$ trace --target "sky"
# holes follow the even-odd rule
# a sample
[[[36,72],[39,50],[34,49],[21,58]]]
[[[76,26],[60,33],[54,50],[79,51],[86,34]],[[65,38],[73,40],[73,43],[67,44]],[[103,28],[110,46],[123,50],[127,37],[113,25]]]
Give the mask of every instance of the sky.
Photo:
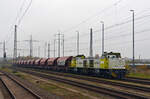
[[[93,30],[93,52],[94,56],[97,54],[101,55],[102,51],[102,43],[101,45],[102,37],[102,26],[101,21],[103,21],[105,26],[105,51],[110,52],[120,52],[123,57],[127,57],[132,58],[132,12],[130,12],[131,9],[135,10],[135,59],[140,57],[146,59],[150,59],[149,52],[150,46],[150,10],[149,3],[150,5],[150,0],[33,0],[30,7],[27,11],[23,17],[23,15],[31,0],[0,0],[0,10],[1,14],[0,19],[0,42],[6,41],[6,50],[9,57],[13,57],[13,53],[14,25],[17,24],[18,26],[17,31],[18,51],[18,55],[25,56],[29,55],[29,42],[25,41],[30,39],[30,34],[36,42],[33,42],[33,56],[47,57],[47,48],[45,43],[50,43],[50,56],[54,58],[54,39],[58,39],[55,35],[59,33],[64,34],[64,42],[65,56],[73,56],[77,54],[77,31],[79,31],[80,39],[80,54],[84,54],[89,57],[90,40],[89,35],[90,37],[90,28],[94,29]],[[57,40],[55,46],[56,51],[55,55],[58,56],[58,42]],[[2,57],[3,53],[2,44],[0,44],[0,56]],[[62,45],[61,47],[61,57],[62,55]],[[21,20],[19,23],[19,18]],[[46,47],[46,52],[44,51]]]

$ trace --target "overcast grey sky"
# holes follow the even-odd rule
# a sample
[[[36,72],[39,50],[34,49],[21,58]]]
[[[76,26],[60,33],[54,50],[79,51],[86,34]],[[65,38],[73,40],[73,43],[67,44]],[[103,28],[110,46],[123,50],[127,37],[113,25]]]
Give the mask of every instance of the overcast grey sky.
[[[18,41],[27,40],[32,33],[33,39],[41,41],[34,43],[34,56],[38,56],[38,46],[40,46],[40,56],[43,57],[44,55],[44,42],[50,42],[51,46],[51,50],[53,50],[53,45],[54,35],[59,31],[65,35],[65,56],[72,55],[76,55],[76,31],[80,31],[80,53],[89,56],[89,31],[92,26],[94,33],[94,45],[93,43],[94,54],[101,54],[101,25],[100,21],[104,21],[106,29],[105,30],[105,51],[121,52],[123,57],[132,57],[132,21],[131,23],[132,15],[130,9],[135,9],[135,54],[137,59],[139,55],[143,58],[150,58],[149,54],[150,44],[149,45],[150,39],[150,10],[149,3],[150,5],[150,0],[33,0],[32,4],[28,11],[21,22],[18,28]],[[8,55],[12,56],[13,50],[13,34],[14,30],[13,28],[14,24],[17,24],[18,20],[22,15],[24,11],[29,4],[30,0],[0,0],[0,13],[1,11],[0,20],[0,34],[1,32],[0,40],[1,42],[5,40],[7,41],[6,46]],[[27,49],[24,51],[17,51],[22,55],[29,55],[29,44],[26,42],[18,42],[18,49]],[[0,49],[0,56],[2,56],[2,49]],[[53,57],[53,51],[51,51],[51,57]]]

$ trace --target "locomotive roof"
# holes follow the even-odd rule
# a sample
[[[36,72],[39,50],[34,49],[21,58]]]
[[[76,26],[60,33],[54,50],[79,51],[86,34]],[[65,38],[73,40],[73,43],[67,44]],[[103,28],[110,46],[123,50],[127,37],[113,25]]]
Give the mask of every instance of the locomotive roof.
[[[78,56],[74,56],[77,57],[86,57],[83,55],[76,55]]]
[[[109,52],[111,53],[103,52],[105,53],[101,56],[111,55],[115,55],[119,58],[121,58],[121,54],[119,53]]]

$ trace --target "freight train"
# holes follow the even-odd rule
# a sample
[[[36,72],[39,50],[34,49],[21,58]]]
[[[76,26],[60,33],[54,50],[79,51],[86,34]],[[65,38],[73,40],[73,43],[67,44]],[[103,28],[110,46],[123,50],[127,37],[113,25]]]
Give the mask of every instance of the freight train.
[[[63,57],[51,58],[46,58],[34,59],[22,60],[20,59],[14,62],[13,65],[16,66],[23,67],[34,68],[47,69],[56,71],[61,72],[65,72],[81,74],[91,75],[105,77],[109,77],[118,78],[120,79],[125,77],[127,69],[126,68],[125,60],[122,58],[121,57],[120,53],[114,53],[112,52],[108,53],[106,52],[100,57],[95,58],[91,57],[86,58],[84,55],[72,56]]]

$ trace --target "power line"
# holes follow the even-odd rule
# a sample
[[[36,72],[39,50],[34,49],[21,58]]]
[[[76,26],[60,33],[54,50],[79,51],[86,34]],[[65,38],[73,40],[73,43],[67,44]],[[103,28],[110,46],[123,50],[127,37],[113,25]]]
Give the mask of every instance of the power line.
[[[11,31],[14,27],[14,25],[19,17],[19,16],[22,11],[23,7],[25,3],[25,0],[24,0],[21,5],[20,9],[14,21],[14,24],[11,25],[10,30]],[[12,38],[13,31],[10,36],[9,38],[7,34],[6,38],[9,40],[4,39],[6,40],[6,45],[10,40],[11,36]],[[17,57],[17,51],[13,51],[16,53],[14,53],[14,57]],[[17,34],[15,38],[17,39]],[[16,45],[17,48],[17,44],[13,44]],[[16,49],[15,47],[14,49]]]
[[[20,24],[23,18],[29,9],[32,3],[32,0],[31,0],[29,4],[20,18],[18,22],[18,26]]]
[[[120,23],[109,26],[105,27],[106,28],[104,29],[108,31],[110,29],[123,25],[128,23],[132,21],[130,18],[129,20],[121,22]],[[148,17],[150,17],[150,15],[146,15],[139,17],[135,18],[135,21]],[[99,33],[101,30],[100,29],[98,30],[93,31],[94,35],[96,33]],[[68,41],[70,39],[76,38],[73,36],[69,37],[65,40]],[[88,33],[84,33],[80,36],[88,36]],[[109,34],[111,33],[110,31]],[[107,31],[106,33],[108,33]]]
[[[17,22],[18,19],[22,11],[25,4],[25,1],[27,0],[23,0],[23,1],[20,7],[18,14],[17,14],[15,22]]]
[[[63,33],[71,31],[71,30],[76,28],[80,26],[81,24],[86,23],[86,22],[94,17],[95,17],[101,14],[105,11],[111,8],[115,5],[121,2],[122,1],[124,0],[120,0],[107,7],[102,10],[94,15],[93,15],[90,17],[82,21],[78,24],[70,28],[65,30],[66,31],[61,32]]]
[[[105,30],[108,30],[115,27],[123,25],[132,21],[131,19],[126,21],[125,21],[117,24],[106,27]],[[142,19],[146,17],[150,17],[150,15],[145,15],[137,18],[135,18],[135,21]],[[101,31],[99,30],[95,30],[94,33],[97,32]],[[110,32],[109,31],[109,33],[110,33]]]
[[[50,58],[50,43],[48,43],[48,58]]]
[[[116,2],[115,3],[108,7],[103,9],[104,10],[100,10],[102,11],[84,20],[78,24],[64,31],[63,32],[63,33],[68,32],[78,27],[82,24],[85,23],[92,18],[98,15],[103,13],[105,11],[109,9],[114,6],[115,6],[124,0],[120,0]],[[131,17],[128,17],[125,19],[129,19]],[[142,12],[141,10],[140,14]],[[116,25],[118,25],[117,23]],[[110,28],[109,26],[108,28]],[[143,12],[144,12],[144,11],[143,10]],[[127,22],[128,22],[128,21],[127,20]],[[122,22],[122,24],[123,24],[123,23]]]
[[[26,9],[24,13],[19,20],[18,24],[19,22],[19,25],[21,21],[27,12],[30,7],[32,3],[32,0],[31,1]],[[23,3],[20,9],[20,13],[23,8],[24,4]],[[87,18],[87,20],[81,22],[86,22],[93,17],[90,17],[91,18]],[[122,1],[122,0],[118,1],[116,2],[119,3]],[[115,4],[113,6],[117,4],[115,2]],[[101,13],[103,12],[102,10]],[[104,11],[106,11],[105,9]],[[94,17],[96,16],[92,16]],[[25,4],[25,1],[24,2]],[[117,25],[118,27],[118,24]]]
[[[30,48],[29,46],[30,52],[30,57],[33,57],[33,42],[40,42],[38,40],[34,40],[32,39],[32,35],[30,35],[30,40],[23,40],[29,42],[29,44]]]
[[[111,39],[123,37],[132,35],[130,34],[132,33],[127,33],[129,34],[124,34],[115,36],[108,38],[104,39],[106,40],[110,39],[109,40]],[[146,32],[150,31],[150,29],[143,29],[145,30],[138,31],[136,32],[135,30],[135,33],[138,34],[145,32]]]
[[[132,41],[121,42],[121,44],[119,44],[120,42],[119,43],[114,43],[110,45],[116,46],[116,45],[121,45],[124,46],[126,44],[132,43]],[[144,38],[144,39],[135,40],[136,41],[135,43],[141,43],[141,41],[147,41],[147,40],[150,40],[149,38]],[[75,52],[76,50],[65,50],[65,52]],[[88,47],[85,48],[82,48],[80,50],[87,50],[88,49]],[[98,46],[94,46],[98,48],[98,46],[101,46],[98,44]],[[107,43],[106,46],[110,46]],[[122,44],[122,43],[124,43]]]
[[[132,41],[126,41],[124,42],[119,42],[113,43],[110,45],[117,46],[115,45],[120,45],[124,46],[126,44],[132,43]],[[138,42],[150,40],[149,38],[146,38],[142,39],[134,40],[136,41],[135,44]],[[110,44],[105,44],[108,45]]]
[[[121,34],[123,35],[118,35],[110,38],[108,39],[111,39],[115,38],[115,39],[120,37],[129,36],[131,35],[129,34]],[[143,29],[145,30],[137,31],[136,30],[136,34],[140,34],[144,32],[148,33],[149,30],[150,32],[150,29]],[[87,44],[89,42],[80,42],[80,44]],[[73,52],[75,50],[70,50],[66,51],[65,49],[65,52]],[[72,45],[74,44],[69,44]],[[107,39],[109,38],[107,38],[105,38]],[[137,40],[136,39],[136,41],[137,41]],[[119,42],[120,44],[120,41]],[[75,42],[74,41],[74,43],[75,43]],[[68,44],[67,43],[67,45],[68,45]],[[115,45],[116,45],[116,44],[115,43]],[[68,47],[67,46],[67,48],[68,48]]]
[[[128,36],[130,36],[132,34],[130,33],[126,34],[124,34],[115,36],[110,38],[105,38],[105,40],[118,39],[121,37],[125,38],[123,37]],[[149,30],[150,32],[150,29],[146,29],[139,31],[135,31],[136,35],[138,34],[142,34],[145,33],[143,32],[148,33]],[[80,42],[80,44],[84,44],[84,45],[89,43],[87,42]],[[95,39],[97,40],[93,40],[96,42],[101,41],[99,39]],[[72,43],[77,43],[75,42],[71,43],[69,44],[71,45],[75,45]],[[69,45],[68,43],[67,45]],[[68,46],[67,48],[69,48]],[[71,46],[70,48],[72,48]],[[119,42],[120,44],[120,41]],[[115,44],[116,44],[116,43],[115,42]],[[122,43],[121,42],[121,44],[122,44]]]
[[[13,23],[10,27],[10,31],[9,29],[10,32],[13,28],[14,30],[14,25],[17,21],[19,17],[19,15],[20,15],[25,4],[25,1],[27,0],[23,0],[22,4],[21,4],[19,12],[18,12],[16,17]],[[11,36],[9,38],[8,35],[4,38],[7,38],[8,40],[5,39],[7,44],[9,42],[11,37],[13,33],[14,32],[11,32]]]

